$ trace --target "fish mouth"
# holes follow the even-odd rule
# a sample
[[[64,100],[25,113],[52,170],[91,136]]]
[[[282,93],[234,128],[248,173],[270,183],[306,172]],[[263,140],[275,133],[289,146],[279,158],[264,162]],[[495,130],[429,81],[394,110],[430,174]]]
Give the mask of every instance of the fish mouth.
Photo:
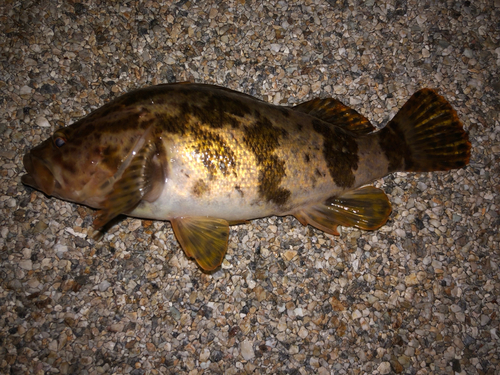
[[[23,184],[28,185],[34,188],[42,191],[49,196],[53,193],[55,185],[55,179],[52,173],[43,162],[43,161],[35,157],[33,157],[31,153],[26,153],[23,159],[23,163],[26,170],[27,174],[22,176],[21,180]]]

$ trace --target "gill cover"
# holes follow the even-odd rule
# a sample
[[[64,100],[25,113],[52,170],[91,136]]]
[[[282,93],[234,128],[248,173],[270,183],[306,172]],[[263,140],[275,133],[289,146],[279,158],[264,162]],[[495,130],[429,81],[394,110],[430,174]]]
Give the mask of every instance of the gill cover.
[[[164,182],[164,176],[157,148],[154,141],[153,134],[153,127],[150,127],[136,143],[114,175],[99,186],[102,191],[108,190],[110,186],[112,186],[103,203],[103,208],[96,213],[93,224],[98,229],[120,214],[125,214],[133,210],[142,199],[146,199],[153,202],[159,195]]]

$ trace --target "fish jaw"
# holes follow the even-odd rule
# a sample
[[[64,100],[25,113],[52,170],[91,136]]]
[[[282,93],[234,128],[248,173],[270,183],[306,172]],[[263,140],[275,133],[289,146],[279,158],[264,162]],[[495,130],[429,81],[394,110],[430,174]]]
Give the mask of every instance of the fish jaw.
[[[41,160],[37,158],[33,158],[30,152],[24,155],[23,161],[27,174],[22,176],[21,180],[24,184],[32,187],[45,193],[46,195],[51,196],[53,193],[55,185],[55,180],[53,174]]]

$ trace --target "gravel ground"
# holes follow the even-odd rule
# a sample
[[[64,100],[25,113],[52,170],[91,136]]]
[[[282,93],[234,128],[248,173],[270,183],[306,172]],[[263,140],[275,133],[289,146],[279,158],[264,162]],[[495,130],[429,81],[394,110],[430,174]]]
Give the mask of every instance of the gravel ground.
[[[249,374],[496,374],[499,364],[500,167],[500,1],[335,0],[271,1],[191,1],[167,2],[127,0],[122,2],[90,1],[2,1],[0,8],[0,255],[0,372],[7,374]],[[376,182],[389,196],[394,208],[389,223],[374,233],[344,228],[338,238],[302,225],[292,217],[269,217],[231,228],[229,251],[222,268],[212,275],[203,274],[181,251],[169,223],[124,218],[97,241],[89,237],[92,210],[49,197],[21,185],[22,155],[61,126],[68,125],[121,93],[151,84],[181,81],[216,83],[277,104],[290,105],[317,97],[336,97],[382,127],[413,92],[422,87],[438,88],[456,109],[470,135],[472,146],[471,164],[462,170],[426,174],[396,173]]]

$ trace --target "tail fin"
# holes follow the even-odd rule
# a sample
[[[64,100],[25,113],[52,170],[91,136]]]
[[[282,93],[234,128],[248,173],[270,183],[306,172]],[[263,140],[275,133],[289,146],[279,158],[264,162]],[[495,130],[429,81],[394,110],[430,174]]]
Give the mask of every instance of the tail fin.
[[[389,171],[407,171],[418,172],[443,171],[463,167],[469,163],[471,145],[456,112],[446,100],[432,89],[422,89],[415,93],[405,104],[387,126],[380,131],[380,143],[389,160]]]

